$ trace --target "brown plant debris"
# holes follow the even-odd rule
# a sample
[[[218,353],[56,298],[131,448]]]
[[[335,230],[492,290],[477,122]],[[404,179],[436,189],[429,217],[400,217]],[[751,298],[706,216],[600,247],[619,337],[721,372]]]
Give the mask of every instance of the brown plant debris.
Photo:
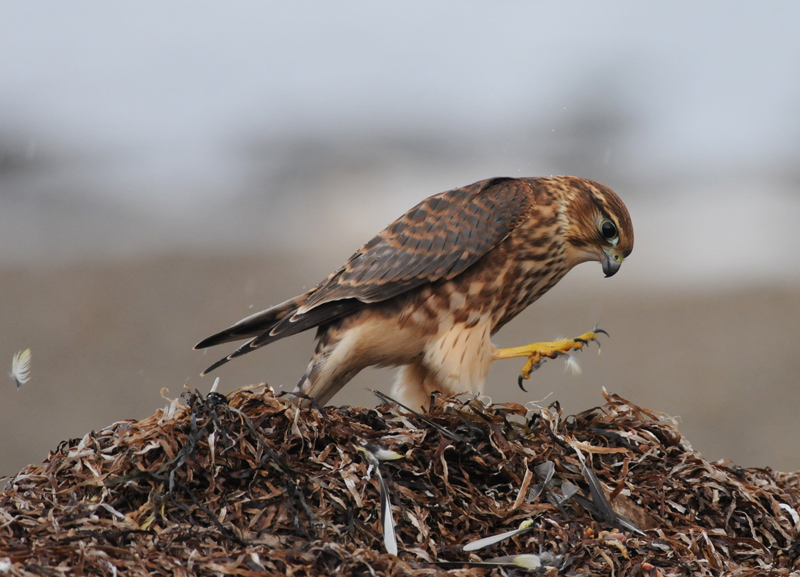
[[[557,405],[533,411],[515,403],[484,405],[475,399],[434,398],[427,418],[454,435],[448,436],[392,402],[371,408],[351,407],[299,410],[264,387],[249,387],[228,395],[187,393],[168,409],[141,421],[125,421],[60,444],[41,465],[29,466],[7,481],[0,497],[0,573],[11,575],[418,575],[787,575],[800,569],[797,512],[800,502],[799,476],[706,461],[682,438],[673,419],[604,392],[606,405],[564,419]],[[396,532],[398,556],[386,552],[391,525]]]

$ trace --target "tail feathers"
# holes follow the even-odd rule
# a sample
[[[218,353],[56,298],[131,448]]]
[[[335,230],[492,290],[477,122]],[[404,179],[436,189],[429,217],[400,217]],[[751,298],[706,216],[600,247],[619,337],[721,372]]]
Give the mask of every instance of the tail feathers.
[[[261,347],[258,346],[252,346],[252,342],[256,339],[252,339],[246,343],[229,355],[219,360],[204,370],[201,374],[202,377],[219,367],[225,364],[236,357],[241,356]]]
[[[251,341],[254,348],[259,348],[279,339],[299,333],[314,327],[320,326],[352,313],[366,306],[363,302],[353,299],[344,299],[323,304],[300,315],[295,316],[287,315],[269,331],[257,336]]]
[[[258,336],[268,332],[285,318],[291,316],[308,298],[307,293],[288,300],[263,311],[256,313],[241,320],[232,326],[199,342],[194,348],[196,350],[246,338]]]
[[[225,364],[231,360],[230,357],[224,357],[210,366],[200,373],[201,377],[206,375],[217,368]]]
[[[364,303],[351,299],[325,304],[306,313],[294,322],[290,322],[290,313],[293,309],[284,314],[283,320],[273,327],[255,336],[251,333],[246,335],[253,337],[225,358],[221,359],[209,367],[200,374],[204,375],[233,359],[242,356],[278,340],[332,321],[364,307]],[[216,337],[216,335],[201,342],[194,348],[203,348],[211,345],[207,342]],[[229,329],[231,331],[248,319],[244,319]],[[227,338],[218,342],[228,342],[234,338]],[[216,341],[211,344],[218,344]],[[223,331],[220,335],[228,331]]]

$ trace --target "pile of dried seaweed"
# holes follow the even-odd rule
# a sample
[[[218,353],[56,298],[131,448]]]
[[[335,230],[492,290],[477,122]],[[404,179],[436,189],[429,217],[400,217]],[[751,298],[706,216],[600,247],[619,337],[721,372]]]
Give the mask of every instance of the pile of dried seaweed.
[[[220,395],[186,394],[170,408],[140,422],[122,422],[61,444],[42,465],[30,466],[8,481],[0,498],[0,574],[255,575],[265,572],[294,575],[353,575],[509,574],[528,570],[543,574],[668,575],[785,575],[800,569],[797,510],[800,505],[800,476],[707,462],[682,439],[672,419],[608,394],[604,406],[564,419],[556,406],[534,411],[517,404],[482,405],[479,401],[436,398],[426,420],[390,403],[374,409],[350,407],[300,410],[261,387]],[[398,556],[386,553],[395,526]],[[392,504],[381,520],[381,494]]]

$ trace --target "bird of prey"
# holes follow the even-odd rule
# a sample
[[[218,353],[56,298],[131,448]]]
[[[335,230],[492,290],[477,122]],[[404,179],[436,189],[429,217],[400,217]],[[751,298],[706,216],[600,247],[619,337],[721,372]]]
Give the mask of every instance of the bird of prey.
[[[288,336],[317,327],[316,346],[307,368],[295,390],[295,402],[307,407],[313,399],[322,406],[361,370],[369,366],[400,366],[392,396],[412,407],[425,406],[433,390],[447,393],[482,392],[491,363],[500,358],[529,357],[519,383],[543,357],[552,357],[581,347],[598,336],[594,330],[574,339],[505,349],[494,348],[490,339],[497,331],[556,284],[573,267],[586,261],[599,261],[607,278],[615,274],[633,248],[634,234],[627,207],[612,190],[594,181],[568,176],[540,178],[493,178],[431,196],[419,203],[360,248],[346,263],[309,291],[242,320],[195,345],[195,350],[248,338],[242,346],[204,371],[203,375],[233,359]]]

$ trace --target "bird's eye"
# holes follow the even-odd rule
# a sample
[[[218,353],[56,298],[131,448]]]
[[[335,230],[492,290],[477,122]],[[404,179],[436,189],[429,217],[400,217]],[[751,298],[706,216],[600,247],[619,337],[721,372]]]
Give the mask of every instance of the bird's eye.
[[[613,223],[609,221],[602,222],[601,229],[602,234],[607,240],[611,241],[615,239],[618,235],[617,228]]]

